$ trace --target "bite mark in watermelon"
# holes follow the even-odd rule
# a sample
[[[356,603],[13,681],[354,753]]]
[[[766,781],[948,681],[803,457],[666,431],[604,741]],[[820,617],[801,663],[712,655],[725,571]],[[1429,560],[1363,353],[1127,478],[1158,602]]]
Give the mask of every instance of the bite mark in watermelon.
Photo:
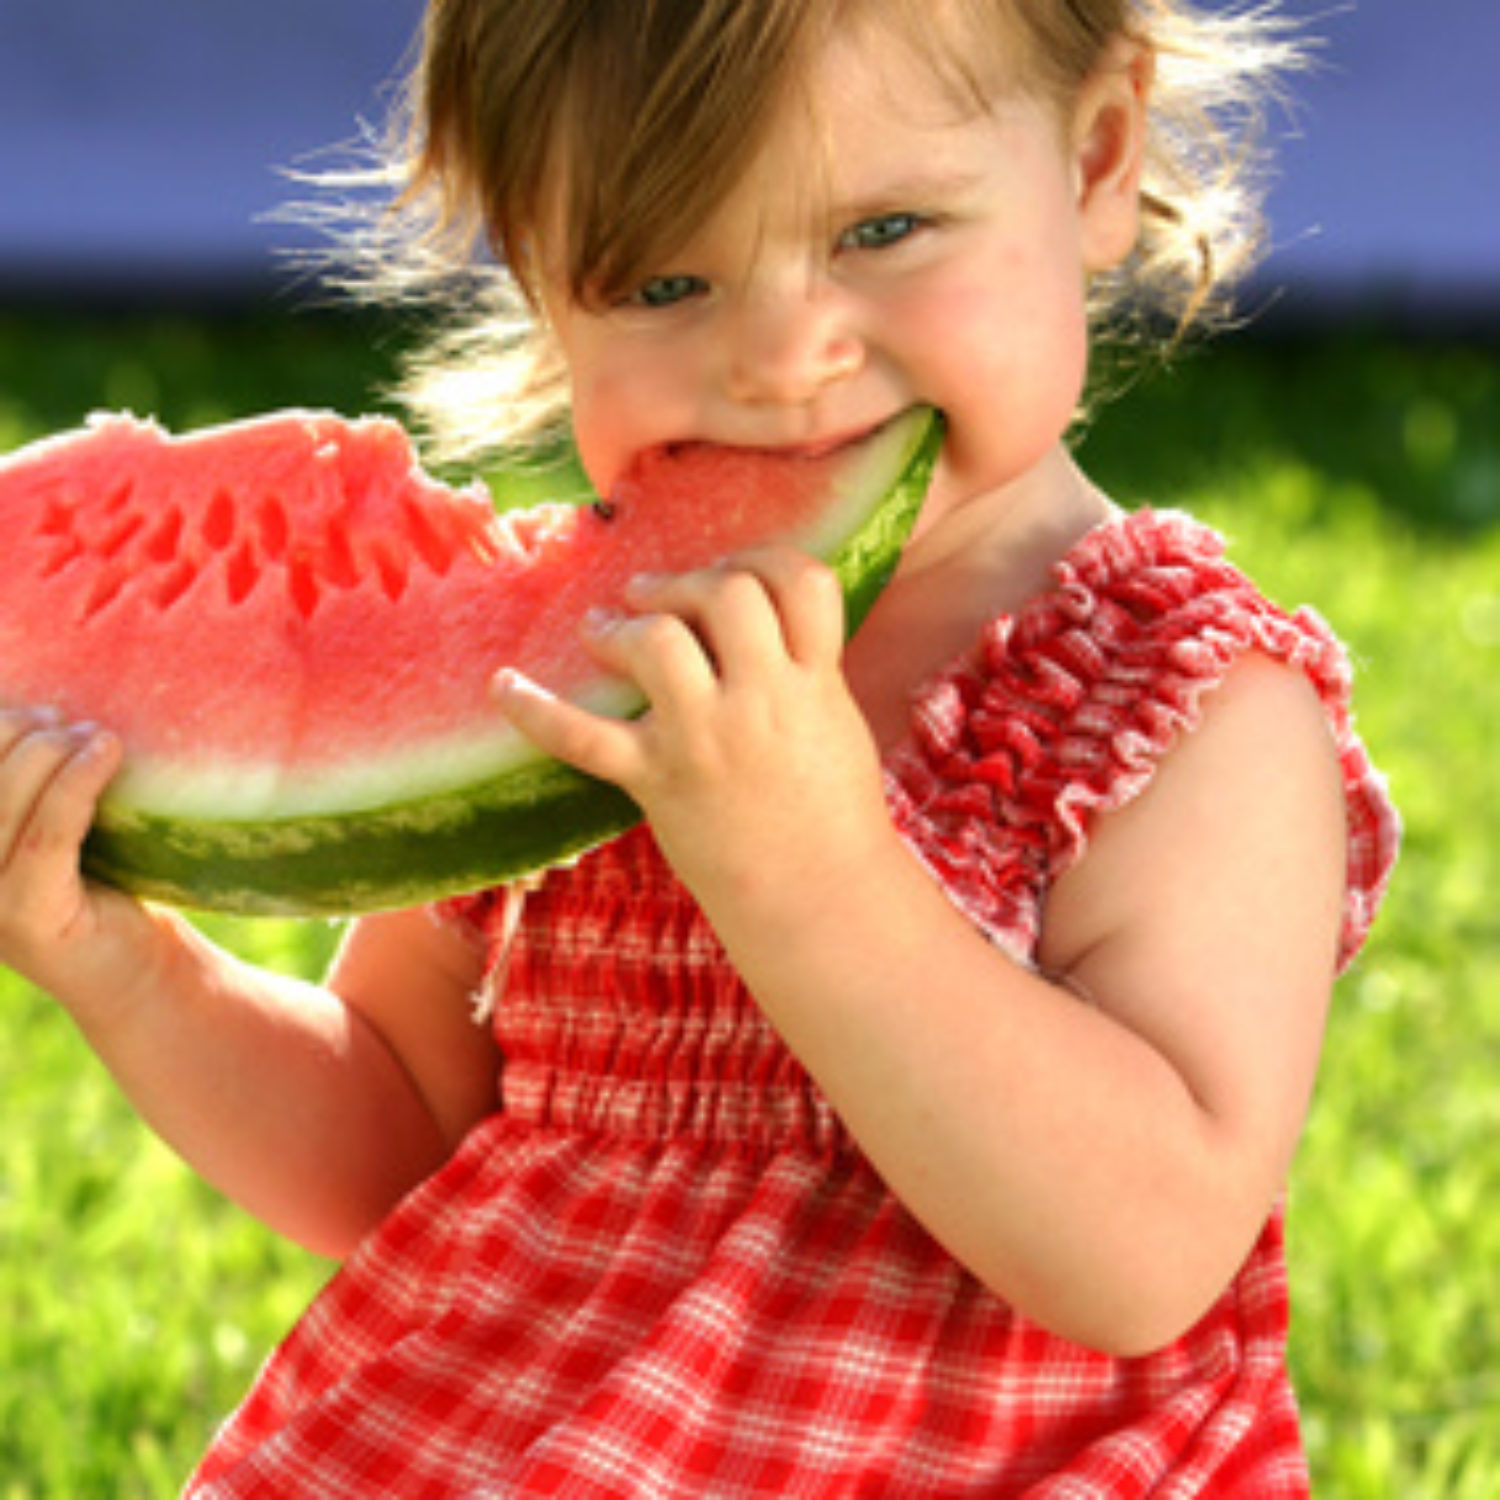
[[[681,572],[761,541],[787,541],[827,560],[842,578],[852,631],[893,569],[926,487],[942,436],[936,416],[918,410],[850,446],[818,456],[693,445],[652,455],[603,505],[547,504],[498,514],[485,487],[449,488],[423,473],[404,430],[389,420],[292,411],[179,437],[125,415],[95,418],[84,430],[41,441],[0,460],[0,530],[6,538],[6,581],[0,589],[0,703],[45,704],[109,727],[125,742],[126,764],[104,799],[84,856],[93,875],[171,904],[248,913],[340,914],[411,904],[502,881],[569,858],[628,827],[640,814],[624,793],[539,754],[497,713],[488,686],[499,667],[511,664],[561,696],[623,717],[643,706],[628,685],[603,675],[580,646],[577,624],[589,606],[615,603],[634,574]]]

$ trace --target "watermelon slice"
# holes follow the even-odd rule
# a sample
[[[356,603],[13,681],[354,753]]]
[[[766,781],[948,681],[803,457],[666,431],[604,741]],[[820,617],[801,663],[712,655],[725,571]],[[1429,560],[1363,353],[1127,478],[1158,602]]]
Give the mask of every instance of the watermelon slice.
[[[834,452],[798,454],[689,445],[648,455],[605,504],[546,504],[498,514],[484,485],[452,490],[422,473],[404,430],[389,420],[293,411],[176,438],[131,416],[95,417],[84,430],[37,442],[0,461],[0,532],[6,540],[0,607],[0,703],[45,705],[111,727],[125,742],[126,764],[104,799],[84,860],[94,876],[171,904],[244,913],[342,914],[415,903],[501,881],[571,857],[628,827],[640,814],[624,794],[537,753],[496,712],[488,683],[508,663],[574,701],[623,716],[641,710],[631,689],[601,673],[579,646],[577,624],[589,605],[614,603],[634,573],[683,571],[759,541],[786,540],[831,561],[845,585],[852,629],[890,573],[918,507],[941,439],[936,416],[917,410]]]

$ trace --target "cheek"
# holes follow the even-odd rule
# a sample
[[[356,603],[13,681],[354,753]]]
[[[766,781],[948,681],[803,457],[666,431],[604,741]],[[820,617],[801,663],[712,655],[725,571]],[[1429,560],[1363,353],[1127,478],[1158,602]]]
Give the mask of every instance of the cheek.
[[[995,265],[993,276],[953,284],[931,299],[910,325],[912,339],[924,341],[930,353],[931,372],[955,402],[989,399],[1014,414],[1022,410],[1044,411],[1061,405],[1068,420],[1082,390],[1088,355],[1088,337],[1082,284],[1062,281],[1054,272],[1040,277],[1018,263]]]
[[[1086,378],[1088,338],[1082,285],[1064,283],[1057,274],[1028,274],[1019,266],[994,269],[997,275],[950,287],[929,309],[923,336],[930,351],[926,384],[950,416],[950,457],[955,469],[980,485],[1023,473],[1060,442],[1076,415]]]
[[[630,459],[642,449],[692,434],[692,387],[684,377],[683,362],[651,349],[638,347],[628,350],[592,351],[590,357],[573,361],[570,373],[574,434],[581,459],[595,487],[606,493]]]
[[[571,384],[571,418],[575,445],[584,468],[596,490],[607,494],[618,471],[621,423],[617,403],[610,395],[610,384],[591,374],[581,377],[575,370]]]
[[[650,419],[659,402],[653,398],[653,386],[645,371],[637,370],[634,375],[624,361],[601,364],[595,363],[573,370],[571,383],[573,431],[579,455],[592,482],[601,493],[608,493],[630,456],[653,441]]]

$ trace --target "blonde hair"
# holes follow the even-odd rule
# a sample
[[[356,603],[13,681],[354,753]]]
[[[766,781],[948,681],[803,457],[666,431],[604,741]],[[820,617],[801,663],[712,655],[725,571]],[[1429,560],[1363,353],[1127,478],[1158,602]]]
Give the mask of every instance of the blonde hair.
[[[438,329],[411,357],[401,395],[440,458],[459,459],[555,431],[566,418],[566,377],[541,313],[533,261],[534,234],[544,221],[562,225],[564,266],[573,296],[587,300],[622,295],[702,225],[748,167],[819,38],[880,6],[955,79],[985,101],[998,82],[974,40],[992,35],[1010,83],[1066,105],[1124,37],[1149,51],[1155,62],[1138,245],[1126,262],[1090,287],[1095,332],[1160,327],[1169,341],[1216,316],[1263,247],[1264,106],[1302,53],[1287,24],[1266,7],[1209,15],[1177,0],[952,0],[960,26],[934,27],[934,0],[533,0],[429,0],[420,56],[382,145],[380,166],[357,181],[381,185],[385,199],[342,239],[344,280],[367,296],[439,310]]]

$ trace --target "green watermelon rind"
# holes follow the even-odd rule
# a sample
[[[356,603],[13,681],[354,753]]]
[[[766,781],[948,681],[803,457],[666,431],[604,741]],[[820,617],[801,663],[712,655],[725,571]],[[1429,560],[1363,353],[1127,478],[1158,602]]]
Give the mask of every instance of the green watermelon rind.
[[[558,762],[538,755],[498,777],[455,791],[372,811],[234,823],[168,818],[133,809],[103,808],[85,848],[85,868],[92,877],[169,905],[248,916],[336,917],[424,903],[515,879],[582,854],[639,822],[640,811],[625,793]]]
[[[169,906],[253,916],[342,916],[423,904],[467,891],[502,884],[578,857],[640,821],[640,809],[622,790],[530,750],[506,756],[501,773],[378,806],[245,819],[194,816],[106,796],[84,850],[84,867],[89,876]],[[906,418],[904,442],[893,468],[899,475],[884,492],[872,493],[853,531],[839,538],[813,537],[808,546],[832,567],[845,592],[847,631],[855,631],[890,578],[921,505],[942,444],[943,424],[935,412]],[[622,715],[641,710],[638,701],[617,707]]]

